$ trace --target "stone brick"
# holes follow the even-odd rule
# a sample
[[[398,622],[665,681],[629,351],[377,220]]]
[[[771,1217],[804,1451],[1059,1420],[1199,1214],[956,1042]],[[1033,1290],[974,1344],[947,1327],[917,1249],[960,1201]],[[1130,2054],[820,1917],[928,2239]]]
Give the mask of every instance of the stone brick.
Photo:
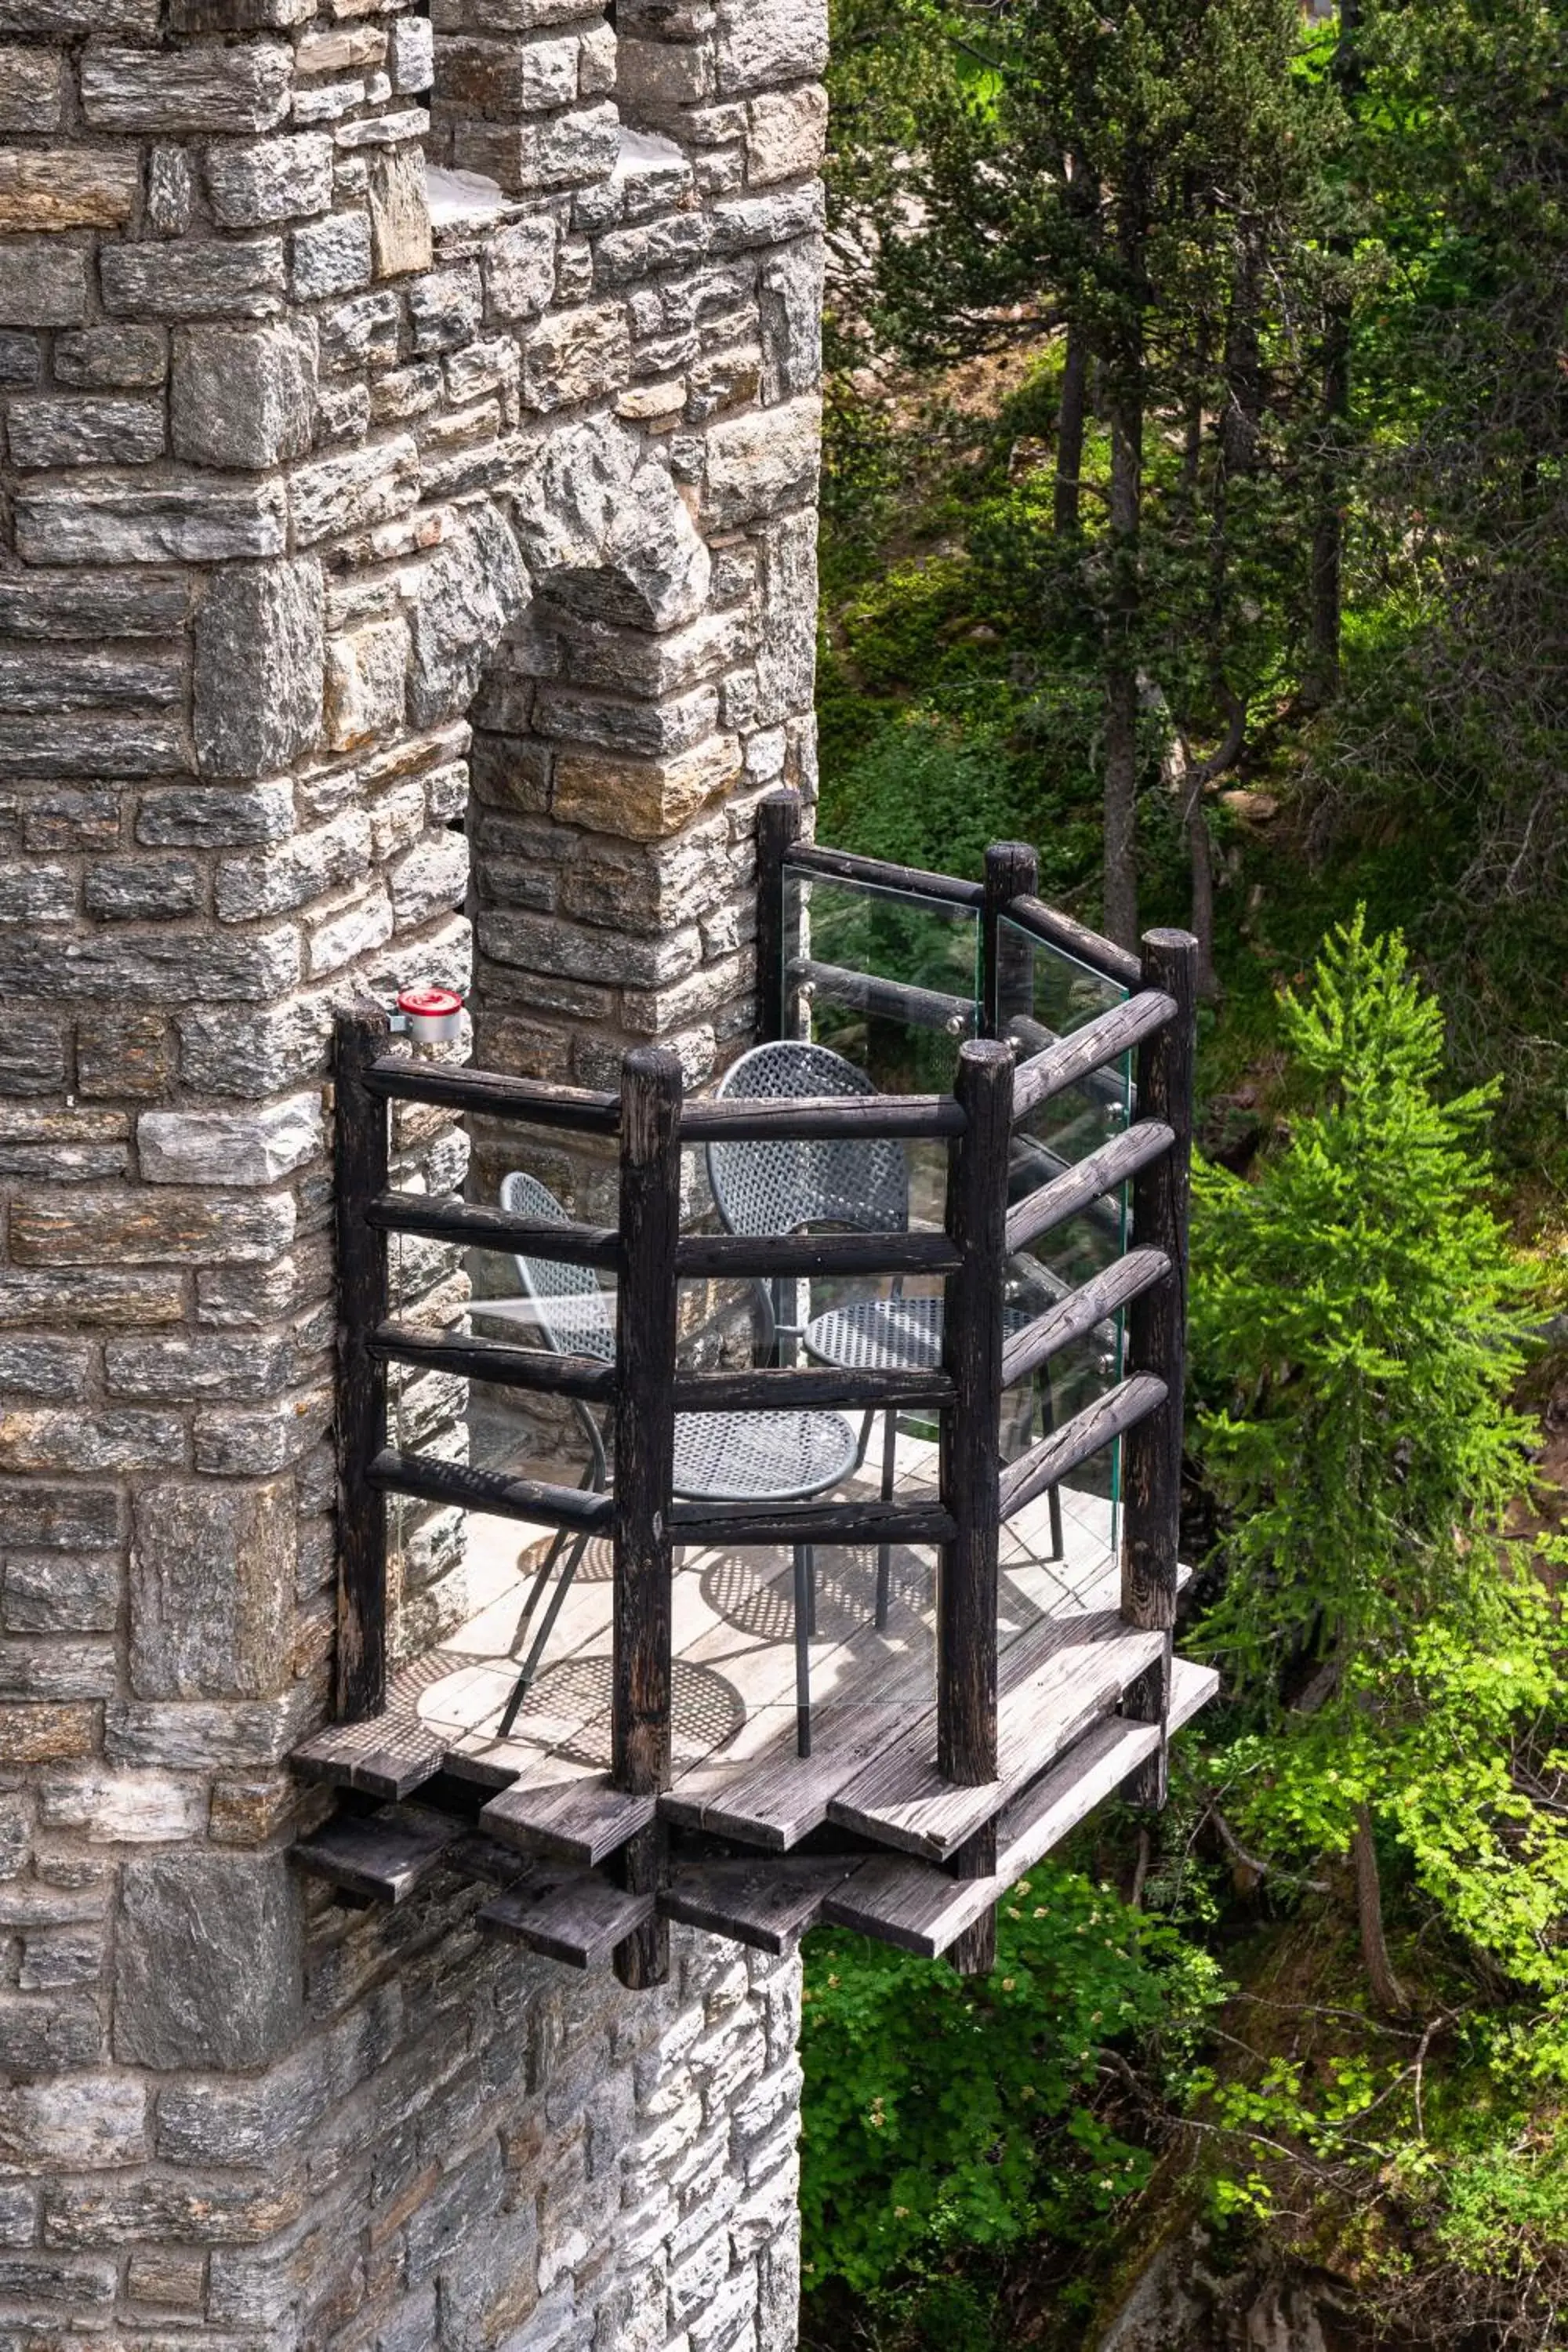
[[[112,150],[65,149],[0,149],[0,232],[36,231],[52,232],[75,227],[116,227],[129,221],[139,194],[139,173],[135,155]]]
[[[323,593],[320,565],[306,559],[286,563],[236,567],[213,576],[198,612],[195,636],[195,696],[194,727],[198,755],[205,771],[219,775],[257,776],[285,764],[316,741],[322,723]]]
[[[306,1682],[270,1700],[252,1702],[110,1702],[104,1710],[104,1753],[116,1764],[205,1774],[220,1768],[276,1765],[320,1716],[321,1694]]]
[[[162,2090],[157,2098],[156,2147],[160,2158],[181,2165],[268,2166],[308,2129],[327,2105],[329,2089],[325,2054],[318,2043],[250,2081],[192,2080]]]
[[[285,497],[282,484],[273,479],[246,484],[174,480],[142,487],[110,481],[16,493],[15,507],[17,552],[25,562],[53,564],[205,563],[280,553],[285,544]],[[4,278],[4,255],[0,253],[0,287]]]
[[[718,35],[716,54],[719,92],[726,97],[790,82],[817,79],[826,67],[828,48],[827,0],[717,0]]]
[[[98,1709],[90,1704],[0,1704],[0,1764],[10,1766],[44,1764],[71,1759],[90,1753],[97,1737]]]
[[[11,1995],[0,1992],[0,2072],[26,2075],[95,2065],[102,2054],[102,2030],[96,2003],[83,1997],[58,1999],[38,1995]],[[0,2272],[0,2296],[7,2292],[4,2273]]]
[[[57,1198],[50,1194],[23,1194],[14,1202],[11,1213],[12,1255],[18,1265],[46,1266],[182,1264],[195,1260],[209,1265],[262,1263],[276,1255],[293,1238],[294,1205],[287,1197],[251,1198],[210,1191],[146,1191]]]
[[[16,324],[37,328],[81,326],[87,315],[89,256],[84,247],[60,245],[52,238],[17,238],[0,246],[0,324]]]
[[[316,405],[316,361],[314,339],[296,328],[279,325],[251,330],[209,326],[178,331],[174,336],[171,414],[175,454],[197,464],[221,467],[262,469],[304,454],[311,444]]]
[[[141,1173],[145,1181],[168,1184],[267,1185],[310,1162],[323,1149],[321,1096],[310,1090],[263,1108],[241,1112],[145,1112],[136,1123]]]
[[[199,2312],[205,2299],[205,2255],[174,2247],[155,2247],[132,2252],[128,2266],[128,2287],[132,2301],[164,2309]]]
[[[145,222],[154,235],[163,237],[182,236],[190,227],[195,209],[195,182],[190,160],[183,148],[173,146],[153,147],[147,167]]]
[[[47,1555],[13,1555],[6,1559],[0,1585],[0,1620],[8,1633],[62,1632],[113,1632],[118,1622],[122,1578],[119,1560],[110,1557]]]
[[[357,449],[324,457],[297,469],[290,481],[290,501],[296,543],[306,546],[348,530],[368,528],[405,511],[419,497],[418,447],[410,436],[396,435],[376,439]]]
[[[208,136],[265,131],[279,124],[288,110],[292,70],[292,51],[282,42],[254,41],[229,47],[192,47],[161,52],[89,44],[79,69],[83,116],[92,127],[150,135],[186,131]]]
[[[224,316],[265,320],[278,315],[285,286],[283,246],[280,237],[256,237],[244,239],[184,240],[163,245],[105,246],[99,264],[104,305],[110,313],[133,318],[159,318],[176,320]]]
[[[205,176],[215,219],[226,229],[258,227],[328,212],[333,202],[333,152],[330,136],[322,132],[306,132],[248,142],[216,145],[205,150]]]
[[[583,825],[592,830],[649,840],[679,831],[710,800],[733,787],[742,771],[739,740],[718,735],[692,750],[660,761],[637,761],[576,751],[561,753],[556,761],[552,808],[563,822]]]
[[[403,722],[411,642],[407,624],[400,618],[377,622],[329,642],[327,650],[326,695],[327,740],[332,750],[360,749]]]
[[[759,95],[749,104],[747,170],[750,184],[760,185],[818,172],[823,159],[827,117],[827,95],[819,86],[808,85],[804,88]]]
[[[0,47],[0,133],[49,133],[58,127],[61,114],[60,58],[55,53],[8,43]]]
[[[105,1380],[108,1395],[144,1402],[248,1402],[276,1396],[287,1385],[290,1358],[285,1339],[217,1335],[181,1336],[154,1339],[109,1339],[104,1350]]]
[[[430,269],[433,253],[432,230],[426,197],[423,152],[417,146],[394,150],[371,159],[368,195],[375,276],[382,278]]]
[[[33,1411],[9,1410],[0,1421],[0,1473],[76,1471],[88,1475],[153,1469],[179,1465],[184,1454],[184,1426],[173,1416],[135,1412],[106,1412],[85,1415],[62,1410],[43,1408]],[[74,1691],[57,1695],[78,1696]]]
[[[225,789],[211,784],[196,788],[170,788],[144,793],[140,800],[135,829],[137,839],[147,845],[205,848],[239,847],[285,840],[293,829],[293,798],[286,782],[273,781],[245,789]]]
[[[260,1858],[190,1853],[133,1858],[126,1865],[115,1949],[114,2053],[123,2063],[161,2069],[257,2068],[268,2064],[290,2038],[300,2014],[300,1953],[295,1892],[282,1856]]]
[[[182,628],[190,599],[184,579],[109,572],[88,579],[66,573],[0,577],[0,629],[5,635],[46,639],[162,636]],[[63,347],[90,342],[90,336],[57,339],[56,365]]]
[[[83,1398],[91,1358],[85,1343],[66,1339],[41,1337],[0,1338],[0,1389],[21,1392],[37,1401],[59,1402]]]
[[[619,388],[630,373],[630,343],[626,315],[621,304],[608,303],[550,314],[527,334],[522,346],[521,391],[526,405],[545,412],[600,397]]]
[[[518,617],[527,600],[529,580],[512,534],[496,509],[486,500],[469,510],[422,573],[414,609],[408,700],[409,718],[416,727],[435,726],[460,712],[471,699],[491,650],[506,626]]]
[[[132,1610],[131,1671],[132,1689],[142,1698],[260,1697],[281,1687],[289,1668],[283,1648],[293,1544],[292,1492],[286,1479],[249,1486],[150,1483],[136,1495],[130,1578]]]
[[[369,214],[356,209],[332,213],[295,231],[291,239],[292,288],[297,300],[311,301],[351,293],[370,285],[372,277],[372,226]]]
[[[824,282],[824,247],[817,238],[785,245],[768,256],[763,266],[759,284],[763,356],[763,391],[768,403],[778,404],[818,386],[822,367],[822,304]]]
[[[616,107],[604,102],[508,126],[459,121],[454,139],[454,162],[460,167],[491,177],[510,194],[529,194],[555,188],[578,187],[607,176],[616,165],[619,144],[619,123]]]
[[[41,1828],[80,1830],[91,1843],[163,1844],[200,1835],[206,1820],[206,1790],[200,1782],[155,1772],[90,1769],[51,1777],[39,1792],[39,1820]]]
[[[46,2252],[18,2252],[0,2256],[0,2294],[7,2304],[29,2306],[47,2320],[65,2310],[84,2315],[106,2313],[115,2299],[116,2265],[100,2258],[79,2257]]]
[[[803,502],[815,494],[820,465],[820,402],[805,396],[774,409],[751,413],[713,425],[707,436],[703,514],[709,528],[724,530],[776,513],[781,508]]]
[[[65,385],[95,389],[109,387],[148,388],[163,383],[167,371],[167,339],[163,329],[121,326],[96,328],[56,337],[54,347],[54,370],[57,381]]]
[[[297,835],[279,848],[221,861],[216,877],[215,899],[220,920],[239,921],[305,904],[341,884],[363,876],[370,863],[371,831],[368,816],[358,808],[349,810],[322,827]]]
[[[483,265],[487,314],[492,320],[506,323],[538,316],[548,306],[554,289],[557,234],[554,223],[548,218],[516,222],[498,230],[487,243]]]

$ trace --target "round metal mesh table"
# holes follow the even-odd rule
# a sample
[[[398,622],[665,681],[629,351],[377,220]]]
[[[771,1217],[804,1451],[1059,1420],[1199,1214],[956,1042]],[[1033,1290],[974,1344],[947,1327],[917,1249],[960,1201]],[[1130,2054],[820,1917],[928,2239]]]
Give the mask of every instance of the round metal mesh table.
[[[941,1362],[943,1304],[940,1297],[925,1297],[861,1300],[818,1315],[807,1325],[804,1337],[807,1351],[821,1361],[844,1370],[937,1370]]]
[[[676,1420],[674,1491],[683,1498],[719,1501],[798,1499],[821,1493],[850,1475],[859,1452],[858,1433],[849,1420],[835,1412],[781,1410],[755,1412],[680,1414]]]

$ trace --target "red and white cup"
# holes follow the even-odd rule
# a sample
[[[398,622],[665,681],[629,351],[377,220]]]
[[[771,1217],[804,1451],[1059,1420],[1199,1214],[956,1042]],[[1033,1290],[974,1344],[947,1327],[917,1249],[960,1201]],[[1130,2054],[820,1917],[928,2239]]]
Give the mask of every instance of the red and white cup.
[[[398,1012],[406,1018],[409,1033],[415,1043],[433,1045],[453,1041],[460,1035],[464,1003],[462,996],[452,990],[433,986],[416,986],[401,991],[396,1001]]]

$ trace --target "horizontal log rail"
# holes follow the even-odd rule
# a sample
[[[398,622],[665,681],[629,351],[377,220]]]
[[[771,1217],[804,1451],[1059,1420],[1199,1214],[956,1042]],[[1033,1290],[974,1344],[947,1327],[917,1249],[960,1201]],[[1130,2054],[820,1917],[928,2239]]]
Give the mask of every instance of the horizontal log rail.
[[[429,1064],[384,1054],[362,1074],[365,1091],[377,1099],[421,1103],[473,1114],[517,1119],[578,1132],[612,1136],[618,1132],[620,1111],[618,1096],[541,1081],[510,1077],[468,1068]]]
[[[797,843],[789,847],[784,867],[785,876],[803,875],[846,882],[870,891],[904,898],[926,898],[979,912],[985,903],[984,884],[812,844]]]
[[[1110,1062],[1129,1052],[1177,1017],[1176,1000],[1157,990],[1147,990],[1101,1015],[1037,1056],[1021,1064],[1015,1073],[1014,1110],[1015,1124]]]
[[[386,1448],[370,1462],[365,1475],[372,1488],[584,1534],[605,1532],[611,1527],[613,1507],[610,1497],[581,1488],[568,1487]]]
[[[1062,1299],[1006,1342],[1003,1356],[1003,1388],[1012,1387],[1071,1343],[1087,1336],[1171,1271],[1169,1259],[1162,1251],[1135,1249]]]
[[[616,1229],[523,1219],[468,1203],[458,1196],[426,1196],[402,1192],[381,1192],[364,1206],[364,1221],[373,1230],[423,1238],[609,1271],[616,1271],[622,1259],[620,1238]]]
[[[1151,1375],[1135,1375],[1115,1387],[1037,1444],[1003,1472],[1001,1482],[1001,1517],[1004,1523],[1051,1487],[1059,1484],[1076,1468],[1156,1411],[1166,1401],[1166,1384]]]
[[[677,1244],[677,1271],[681,1276],[716,1279],[896,1275],[944,1276],[955,1270],[958,1255],[944,1234],[907,1230],[892,1233],[773,1235],[713,1234],[687,1236]]]
[[[1009,1252],[1018,1252],[1041,1236],[1092,1208],[1170,1150],[1175,1139],[1172,1129],[1162,1121],[1142,1120],[1015,1204],[1008,1213],[1006,1240]]]
[[[564,1355],[545,1348],[529,1349],[450,1333],[433,1333],[388,1320],[378,1327],[372,1339],[373,1353],[381,1360],[436,1370],[531,1392],[561,1395],[592,1402],[607,1401],[614,1390],[614,1366],[595,1358]]]
[[[952,1541],[956,1525],[950,1512],[939,1503],[828,1502],[768,1507],[752,1503],[677,1502],[671,1517],[676,1541],[697,1546],[829,1544],[860,1548],[883,1545],[933,1546]]]
[[[954,1402],[952,1380],[940,1371],[819,1369],[811,1366],[717,1372],[679,1371],[675,1380],[675,1403],[681,1412],[768,1412],[786,1409],[861,1411],[884,1411],[902,1407],[941,1410]]]
[[[683,1142],[709,1142],[949,1139],[963,1134],[965,1123],[962,1108],[952,1096],[798,1097],[787,1099],[738,1097],[694,1101],[684,1110],[681,1129]]]
[[[1014,897],[1004,909],[1005,917],[1035,938],[1081,962],[1100,975],[1135,990],[1142,984],[1142,969],[1138,958],[1030,894]]]
[[[1091,1071],[1077,1082],[1083,1093],[1112,1111],[1131,1116],[1135,1107],[1131,1085],[1110,1069],[1101,1067]],[[1068,1041],[1028,1014],[1016,1013],[1009,1017],[1005,1032],[1026,1058],[1037,1056]],[[1096,1116],[1091,1107],[1086,1116]],[[1074,1030],[1068,1036],[1081,1034]]]
[[[974,1000],[805,958],[792,961],[788,976],[793,982],[834,1003],[879,1018],[956,1035],[970,1034],[977,1024],[979,1007]]]

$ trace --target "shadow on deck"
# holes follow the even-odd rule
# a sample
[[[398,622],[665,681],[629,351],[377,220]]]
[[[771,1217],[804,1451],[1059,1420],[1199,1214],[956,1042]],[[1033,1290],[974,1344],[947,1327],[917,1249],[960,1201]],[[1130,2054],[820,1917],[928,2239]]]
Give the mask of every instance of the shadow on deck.
[[[828,1548],[817,1553],[814,1754],[796,1755],[792,1570],[787,1553],[762,1548],[688,1549],[674,1576],[671,1789],[659,1798],[630,1798],[611,1786],[613,1559],[608,1538],[591,1542],[558,1624],[550,1659],[509,1739],[497,1736],[516,1670],[512,1651],[529,1570],[549,1538],[510,1521],[475,1516],[468,1526],[471,1581],[483,1604],[458,1633],[393,1680],[382,1717],[325,1731],[295,1755],[298,1770],[384,1805],[343,1815],[298,1849],[298,1860],[353,1895],[400,1903],[437,1869],[455,1870],[496,1888],[487,1923],[553,1957],[586,1966],[614,1947],[637,1900],[596,1874],[628,1838],[658,1818],[672,1832],[668,1885],[655,1899],[661,1914],[778,1952],[823,1917],[934,1958],[1159,1748],[1160,1727],[1116,1713],[1126,1689],[1161,1655],[1162,1637],[1124,1623],[1110,1503],[1070,1487],[1061,1492],[1064,1555],[1054,1558],[1045,1496],[1004,1529],[1000,1545],[998,1779],[977,1788],[954,1788],[937,1772],[935,1552],[895,1546],[887,1629],[874,1625],[875,1551]],[[935,1493],[936,1447],[905,1435],[899,1446],[899,1498]],[[1176,1661],[1169,1728],[1178,1727],[1213,1694],[1211,1671]],[[996,1866],[975,1878],[949,1874],[959,1848],[994,1823]]]

